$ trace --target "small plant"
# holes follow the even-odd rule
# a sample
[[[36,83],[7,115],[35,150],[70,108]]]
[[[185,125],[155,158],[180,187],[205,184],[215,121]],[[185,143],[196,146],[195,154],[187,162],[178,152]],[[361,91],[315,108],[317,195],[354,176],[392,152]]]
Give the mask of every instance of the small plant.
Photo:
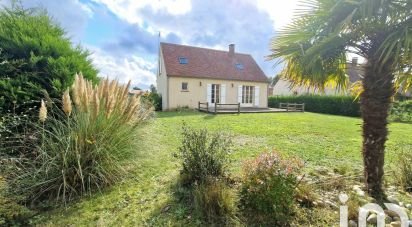
[[[205,182],[195,185],[192,192],[194,209],[197,214],[202,217],[206,220],[211,223],[229,224],[232,220],[235,215],[236,211],[236,196],[232,189],[231,190],[224,180],[215,178],[208,178]]]
[[[294,204],[296,188],[298,181],[297,173],[302,166],[302,162],[296,158],[283,159],[280,154],[274,152],[268,153],[264,152],[255,159],[245,162],[243,170],[243,176],[241,192],[241,201],[246,213],[257,213],[260,222],[269,222],[281,225],[286,223],[292,215]],[[256,217],[250,217],[253,219]]]
[[[226,172],[226,166],[229,160],[228,155],[230,152],[232,142],[230,138],[220,133],[210,133],[205,129],[196,130],[184,124],[183,127],[183,136],[182,143],[176,156],[182,160],[182,168],[181,172],[184,183],[191,184],[195,182],[203,182],[210,177],[223,177]]]
[[[395,172],[395,178],[401,187],[402,186],[406,191],[411,192],[412,190],[412,154],[409,150],[407,151],[401,151],[398,155],[396,161],[396,163],[398,170],[393,172]]]
[[[27,220],[29,216],[33,216],[33,213],[29,209],[15,201],[20,199],[19,197],[8,193],[10,190],[4,178],[0,174],[0,226],[26,226],[29,224]]]

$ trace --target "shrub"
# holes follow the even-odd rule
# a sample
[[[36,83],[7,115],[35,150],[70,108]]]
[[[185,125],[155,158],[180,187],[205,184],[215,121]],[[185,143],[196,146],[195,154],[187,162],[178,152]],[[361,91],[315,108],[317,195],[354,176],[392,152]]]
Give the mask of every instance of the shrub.
[[[412,124],[412,100],[408,100],[410,101],[398,101],[393,103],[390,113],[389,120],[397,122],[411,122]]]
[[[47,91],[52,98],[59,98],[62,93],[73,83],[75,73],[81,71],[85,77],[97,83],[97,71],[92,65],[91,59],[89,59],[89,52],[83,49],[79,46],[73,47],[69,38],[61,27],[52,20],[44,10],[34,9],[23,9],[18,4],[14,4],[13,8],[9,9],[5,8],[0,8],[0,106],[4,107],[4,110],[13,109],[16,104],[22,108],[30,108],[21,104],[33,100],[40,100],[43,95],[42,89]]]
[[[83,196],[119,181],[125,172],[121,164],[130,157],[130,155],[138,144],[135,137],[139,123],[146,119],[150,114],[152,109],[141,105],[140,98],[136,96],[132,97],[128,96],[129,85],[121,86],[116,81],[102,80],[98,86],[93,86],[91,82],[87,81],[81,76],[76,76],[71,97],[68,91],[64,93],[62,106],[64,113],[55,109],[47,111],[43,104],[39,110],[40,122],[39,129],[42,143],[37,148],[37,153],[34,159],[23,164],[23,170],[18,172],[14,183],[29,200],[53,200],[67,202],[79,196]],[[73,100],[74,108],[70,101]]]
[[[291,217],[294,205],[295,191],[298,182],[297,175],[299,168],[303,165],[300,161],[294,158],[284,159],[276,152],[272,152],[270,153],[263,153],[253,160],[247,161],[244,163],[241,193],[241,201],[245,210],[245,211],[257,214],[260,219],[260,222],[273,222],[280,225],[285,224],[289,219]]]
[[[192,192],[194,209],[197,215],[204,218],[206,220],[211,223],[230,224],[235,216],[236,210],[236,196],[232,189],[230,189],[225,180],[214,178],[208,178],[205,182],[195,185]]]
[[[155,111],[161,111],[162,109],[162,99],[161,95],[155,92],[149,92],[151,93],[147,93],[141,97],[146,101],[147,101],[153,105],[155,109]]]
[[[184,124],[183,127],[183,136],[182,143],[176,156],[182,160],[182,168],[181,173],[185,183],[191,184],[198,181],[199,183],[203,182],[210,177],[221,177],[225,175],[226,167],[231,146],[231,139],[227,136],[220,133],[210,133],[205,129],[196,130]]]
[[[305,103],[305,111],[317,113],[322,113],[327,114],[347,116],[352,116],[356,117],[360,116],[360,106],[358,101],[354,97],[350,96],[332,96],[310,95],[301,95],[299,96],[275,96],[269,97],[268,102],[269,107],[274,108],[279,108],[279,103]]]

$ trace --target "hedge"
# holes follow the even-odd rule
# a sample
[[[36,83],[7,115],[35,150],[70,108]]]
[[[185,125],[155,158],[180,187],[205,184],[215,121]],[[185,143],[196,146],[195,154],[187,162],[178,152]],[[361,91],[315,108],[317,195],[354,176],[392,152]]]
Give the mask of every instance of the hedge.
[[[394,102],[391,109],[389,119],[391,120],[389,121],[400,122],[412,123],[412,100],[408,100],[406,101],[398,101]]]
[[[268,102],[268,106],[272,108],[279,108],[279,103],[305,103],[305,111],[319,113],[347,116],[358,117],[360,116],[360,106],[359,101],[352,96],[332,96],[310,95],[302,95],[298,96],[275,96],[269,97]]]

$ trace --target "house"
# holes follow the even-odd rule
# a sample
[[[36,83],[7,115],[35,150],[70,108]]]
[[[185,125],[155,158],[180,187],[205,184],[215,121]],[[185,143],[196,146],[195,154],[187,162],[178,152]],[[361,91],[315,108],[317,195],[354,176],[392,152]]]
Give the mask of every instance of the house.
[[[348,88],[346,91],[338,91],[334,88],[330,87],[326,87],[323,92],[315,89],[302,86],[291,87],[291,84],[288,80],[280,79],[273,87],[272,95],[276,96],[277,95],[299,95],[312,94],[327,95],[331,95],[350,94],[350,86]],[[354,57],[351,62],[346,64],[346,73],[348,77],[349,81],[349,85],[353,84],[354,83],[362,79],[362,66],[364,65],[358,63],[358,58]]]
[[[213,106],[217,103],[226,104],[236,104],[240,103],[241,107],[267,108],[268,86],[267,78],[250,54],[236,53],[234,44],[230,44],[228,51],[217,50],[197,47],[173,44],[169,43],[160,43],[159,54],[159,65],[157,79],[157,88],[162,97],[162,110],[166,110],[181,107],[197,108],[199,102],[208,102],[209,106]]]

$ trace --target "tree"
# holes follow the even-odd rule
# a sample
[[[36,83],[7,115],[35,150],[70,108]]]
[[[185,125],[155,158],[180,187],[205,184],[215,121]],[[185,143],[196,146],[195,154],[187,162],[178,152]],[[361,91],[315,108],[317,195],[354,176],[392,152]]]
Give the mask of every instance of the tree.
[[[282,31],[278,37],[273,39],[271,46],[272,53],[268,58],[286,64],[282,76],[289,80],[295,85],[304,85],[318,88],[322,90],[327,85],[333,84],[339,89],[345,88],[348,84],[348,79],[344,72],[347,64],[347,54],[352,53],[365,58],[367,62],[363,67],[362,91],[360,98],[363,123],[363,148],[362,148],[366,189],[370,195],[378,199],[382,199],[384,195],[382,187],[385,143],[388,135],[387,119],[392,97],[399,86],[406,90],[411,86],[412,80],[411,72],[412,60],[412,0],[354,0],[350,1],[336,0],[302,0],[303,9],[299,10],[296,19]]]
[[[151,93],[157,93],[157,89],[156,89],[155,85],[151,84],[149,88]]]
[[[32,100],[39,101],[44,95],[44,91],[47,91],[51,98],[60,97],[64,90],[73,84],[75,72],[81,72],[85,78],[97,82],[97,71],[92,65],[88,51],[83,49],[79,46],[73,46],[63,29],[52,20],[44,10],[38,9],[24,9],[17,4],[13,4],[12,8],[0,8],[0,105],[4,111],[11,108],[16,105],[21,105]]]
[[[275,86],[281,77],[281,74],[277,74],[276,76],[272,77],[268,77],[268,81],[270,85]]]

